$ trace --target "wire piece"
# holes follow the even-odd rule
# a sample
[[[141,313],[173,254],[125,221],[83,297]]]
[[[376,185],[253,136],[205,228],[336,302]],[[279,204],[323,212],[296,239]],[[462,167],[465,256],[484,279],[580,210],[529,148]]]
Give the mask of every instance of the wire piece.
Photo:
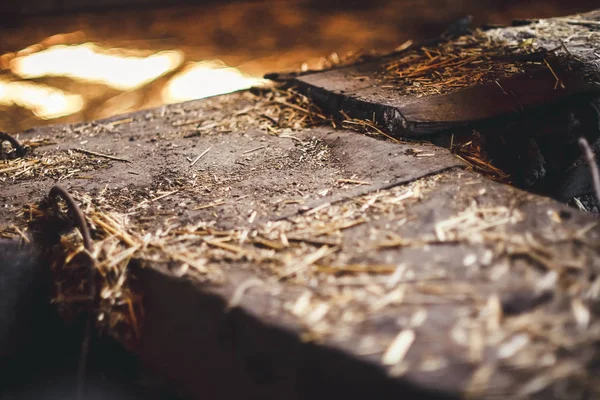
[[[0,142],[5,141],[9,142],[15,150],[16,152],[17,157],[22,157],[26,155],[27,151],[27,147],[23,146],[19,141],[10,135],[4,132],[0,132]]]

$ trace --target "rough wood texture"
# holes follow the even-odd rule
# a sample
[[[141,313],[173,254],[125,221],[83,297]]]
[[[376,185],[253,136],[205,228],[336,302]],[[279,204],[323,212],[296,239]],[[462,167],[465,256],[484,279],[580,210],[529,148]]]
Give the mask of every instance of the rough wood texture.
[[[531,46],[530,61],[538,65],[534,68],[530,65],[521,73],[511,73],[482,84],[472,83],[452,89],[440,88],[449,93],[419,96],[413,91],[409,94],[399,87],[394,76],[385,71],[385,66],[421,48],[418,44],[398,53],[361,64],[301,76],[293,80],[321,106],[332,113],[343,111],[353,117],[363,119],[374,119],[389,132],[401,137],[417,137],[456,127],[460,127],[496,117],[519,114],[523,111],[558,102],[574,95],[600,92],[600,61],[598,54],[600,11],[562,18],[534,21],[524,26],[493,29],[481,33],[483,43],[487,40],[499,40],[507,46],[516,46],[522,49]],[[558,51],[559,57],[573,61],[562,65],[549,58],[552,50]],[[457,66],[453,68],[457,77],[472,73]],[[522,65],[525,56],[511,55]],[[435,54],[435,45],[427,45],[429,49]],[[544,61],[544,56],[552,62],[549,67]],[[557,87],[557,77],[562,81],[563,85]],[[499,57],[489,65],[502,62]],[[462,39],[457,39],[449,43],[462,43]],[[415,84],[419,84],[420,75],[415,77]],[[428,83],[422,83],[423,91],[427,88]],[[448,81],[447,87],[457,86]]]
[[[544,20],[532,20],[517,26],[475,31],[455,38],[417,43],[393,54],[352,65],[288,78],[325,110],[342,119],[371,120],[385,131],[398,138],[426,139],[453,150],[467,161],[473,169],[494,179],[572,204],[582,204],[579,199],[586,198],[584,209],[593,210],[599,208],[592,196],[592,182],[577,142],[579,137],[585,137],[594,148],[600,148],[600,61],[599,55],[600,31],[600,10],[583,14]]]
[[[388,142],[325,126],[279,131],[277,137],[239,120],[240,115],[252,113],[256,98],[243,93],[138,113],[92,124],[44,128],[24,133],[19,139],[37,139],[39,146],[22,162],[31,162],[3,175],[2,235],[16,237],[26,226],[17,211],[44,196],[56,178],[80,200],[86,213],[115,212],[128,234],[101,238],[101,226],[94,225],[95,246],[131,250],[128,276],[143,298],[144,314],[138,338],[118,337],[190,398],[397,398],[495,397],[583,398],[600,394],[596,379],[600,322],[597,318],[598,306],[600,229],[597,218],[467,172],[446,150],[426,144]],[[122,161],[70,151],[74,146],[128,160]],[[211,123],[235,120],[222,132]],[[46,169],[37,169],[35,160],[46,163]]]
[[[427,144],[415,145],[407,143],[390,147],[390,143],[326,126],[296,131],[277,137],[251,126],[238,129],[230,133],[218,133],[218,128],[206,130],[197,127],[205,122],[227,118],[212,110],[219,109],[233,115],[254,105],[252,98],[244,95],[231,95],[204,101],[186,103],[167,108],[163,116],[159,110],[123,116],[88,124],[58,126],[34,129],[18,136],[24,143],[41,143],[30,159],[24,159],[22,164],[4,174],[4,189],[0,196],[6,206],[0,210],[1,216],[7,223],[18,220],[17,214],[25,202],[44,196],[57,180],[68,188],[94,194],[105,190],[129,197],[129,206],[172,190],[183,189],[159,203],[155,211],[185,203],[177,211],[180,218],[214,218],[215,208],[219,213],[219,228],[229,229],[246,220],[252,211],[258,211],[256,221],[272,218],[281,218],[328,203],[407,182],[463,164],[446,150]],[[210,150],[192,166],[191,162],[206,150]],[[199,207],[223,202],[212,208],[193,210]],[[110,160],[101,154],[119,158],[126,161]],[[195,182],[195,186],[188,188],[188,178]],[[188,125],[187,120],[200,120]],[[81,148],[92,153],[81,152]]]
[[[345,270],[343,260],[350,259],[367,270],[374,265],[401,266],[407,274],[394,280],[389,273],[360,274],[339,272],[336,280],[312,266],[312,283],[283,283],[256,271],[261,267],[253,263],[234,263],[227,268],[225,283],[200,285],[151,269],[136,270],[139,281],[146,291],[144,304],[148,317],[138,351],[149,364],[163,366],[163,371],[188,393],[201,393],[225,399],[247,394],[253,398],[326,398],[341,395],[356,399],[371,395],[381,398],[450,398],[468,396],[475,398],[507,397],[561,398],[563,387],[568,387],[568,398],[583,398],[588,391],[597,395],[599,389],[594,383],[596,352],[592,350],[599,337],[597,322],[579,330],[571,305],[576,300],[551,283],[554,269],[569,268],[570,261],[556,259],[556,253],[576,253],[585,259],[586,267],[572,266],[583,280],[598,267],[596,250],[582,250],[579,245],[550,238],[589,227],[590,217],[468,174],[445,173],[421,202],[409,208],[413,222],[391,230],[405,239],[406,246],[381,251],[367,233],[397,223],[397,214],[344,232],[342,249],[330,262],[337,264],[333,269]],[[436,224],[470,208],[473,196],[482,209],[509,206],[506,199],[513,198],[524,218],[522,223],[484,230],[492,236],[481,243],[475,238],[422,245],[419,238],[430,238]],[[400,332],[415,332],[415,339],[401,364],[382,366],[382,358]],[[526,249],[528,236],[554,247],[550,264],[534,260],[539,249]],[[600,233],[596,227],[585,236],[597,243]],[[496,246],[516,246],[505,255]],[[560,222],[550,222],[556,215],[566,219]],[[310,304],[305,310],[298,305],[306,301]],[[312,338],[304,344],[298,336]],[[203,318],[190,317],[191,310]],[[540,282],[550,280],[550,289]],[[316,316],[324,308],[326,315]]]

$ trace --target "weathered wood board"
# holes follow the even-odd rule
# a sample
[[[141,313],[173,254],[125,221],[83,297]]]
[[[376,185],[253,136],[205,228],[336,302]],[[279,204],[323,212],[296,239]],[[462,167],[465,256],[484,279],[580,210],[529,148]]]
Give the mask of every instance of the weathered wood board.
[[[17,165],[26,173],[6,176],[0,197],[6,206],[1,210],[4,221],[13,221],[24,203],[44,196],[55,182],[92,194],[108,191],[119,200],[124,196],[130,196],[129,207],[135,208],[135,201],[159,196],[161,192],[178,191],[156,206],[156,211],[183,203],[179,210],[181,219],[214,218],[215,210],[219,213],[219,228],[228,229],[246,220],[252,211],[257,211],[256,222],[271,218],[283,218],[318,206],[404,183],[451,168],[465,165],[447,151],[430,144],[401,144],[390,147],[390,142],[372,139],[346,130],[338,130],[326,125],[312,129],[303,129],[277,137],[250,127],[231,132],[199,134],[194,124],[177,125],[188,120],[212,121],[222,119],[222,113],[235,114],[254,106],[252,97],[232,96],[168,107],[168,114],[161,116],[161,111],[144,112],[89,124],[34,129],[20,135],[20,140],[47,143],[36,149],[33,160]],[[82,150],[121,157],[122,161],[103,158],[81,152]],[[210,110],[217,107],[223,107],[221,114]],[[193,210],[211,204],[217,206]],[[202,154],[192,166],[191,161]]]
[[[452,128],[468,126],[497,117],[504,117],[562,101],[573,96],[600,92],[600,59],[597,55],[600,49],[600,10],[580,15],[535,21],[523,26],[490,29],[470,38],[478,38],[473,42],[465,42],[464,37],[441,43],[421,46],[417,43],[403,51],[368,62],[299,76],[292,81],[327,111],[334,113],[344,112],[353,118],[372,119],[397,137],[420,137]],[[410,75],[401,68],[407,69],[423,63],[423,68]],[[454,52],[455,61],[449,62],[441,57]],[[456,84],[467,75],[473,75],[471,82]],[[506,71],[497,65],[506,63]],[[486,65],[482,72],[477,65]],[[487,47],[492,40],[497,45]],[[395,63],[401,63],[396,72]],[[431,79],[423,79],[429,73]]]
[[[600,147],[600,24],[600,10],[583,14],[543,20],[532,20],[514,26],[475,31],[461,36],[413,44],[392,54],[328,70],[277,78],[295,85],[324,109],[342,121],[371,121],[389,134],[398,138],[429,140],[453,150],[467,160],[473,169],[493,178],[571,204],[581,204],[579,199],[584,198],[588,210],[598,209],[597,201],[590,197],[592,181],[578,143],[580,137],[586,138],[596,152]]]
[[[271,132],[256,124],[266,105],[246,92],[139,113],[90,124],[43,128],[21,134],[20,139],[39,144],[17,169],[3,173],[2,235],[18,238],[32,209],[25,205],[38,201],[57,180],[77,198],[92,225],[98,256],[122,247],[129,280],[141,299],[144,311],[137,338],[115,335],[190,398],[365,398],[423,398],[490,397],[592,398],[600,393],[594,377],[598,363],[597,345],[600,334],[598,307],[600,228],[596,217],[463,171],[463,164],[443,149],[427,144],[389,142],[322,125]],[[96,218],[109,212],[123,230],[104,237]],[[118,160],[72,150],[76,148],[122,159]]]

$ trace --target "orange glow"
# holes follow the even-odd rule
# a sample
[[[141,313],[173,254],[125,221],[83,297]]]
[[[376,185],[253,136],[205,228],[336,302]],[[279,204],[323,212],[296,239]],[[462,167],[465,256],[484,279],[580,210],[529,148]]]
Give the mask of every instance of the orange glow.
[[[78,112],[82,110],[85,103],[83,99],[80,95],[68,93],[58,89],[36,83],[0,80],[0,105],[10,106],[15,105],[29,109],[38,117],[42,119],[52,119]]]
[[[28,79],[49,76],[62,76],[85,81],[104,84],[118,90],[129,90],[138,88],[179,67],[185,58],[181,51],[163,51],[144,57],[123,55],[124,51],[104,49],[92,43],[87,43],[79,45],[56,45],[29,55],[14,58],[10,63],[10,68],[12,72],[22,78]]]
[[[164,103],[174,103],[213,96],[232,92],[245,89],[263,84],[265,80],[250,76],[233,67],[228,66],[218,60],[210,60],[191,64],[169,81],[162,91],[162,95]]]

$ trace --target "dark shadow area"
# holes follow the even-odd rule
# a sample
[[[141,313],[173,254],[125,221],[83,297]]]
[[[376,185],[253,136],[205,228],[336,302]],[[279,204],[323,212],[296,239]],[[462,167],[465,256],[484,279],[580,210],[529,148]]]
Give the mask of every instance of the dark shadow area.
[[[512,116],[495,119],[472,127],[463,132],[459,130],[439,135],[431,140],[449,149],[452,142],[452,151],[470,161],[476,161],[469,156],[500,170],[506,176],[492,176],[492,178],[509,183],[521,189],[579,207],[583,206],[587,211],[598,212],[598,201],[592,194],[594,190],[590,168],[578,142],[579,138],[586,138],[596,155],[600,149],[600,99],[595,95],[584,95]],[[495,171],[486,170],[486,165],[482,164],[479,171],[488,176]],[[596,156],[596,162],[600,161],[600,157]],[[479,167],[473,164],[475,171]]]
[[[145,290],[144,306],[146,313],[145,326],[138,351],[143,359],[158,369],[191,398],[260,399],[330,399],[334,398],[355,399],[373,398],[382,399],[455,399],[457,394],[439,392],[432,388],[419,387],[405,379],[390,377],[382,368],[336,349],[323,345],[303,342],[291,326],[287,329],[284,319],[275,323],[260,320],[243,308],[228,309],[223,300],[208,287],[204,288],[185,279],[172,277],[149,268],[136,268],[135,274]],[[252,303],[253,298],[247,298],[246,302]]]
[[[38,254],[29,247],[21,248],[17,242],[0,241],[0,400],[33,399],[77,399],[78,370],[85,321],[80,318],[67,324],[59,318],[54,306],[48,302],[49,284],[49,274]],[[160,380],[151,375],[137,358],[108,336],[94,336],[92,340],[87,364],[83,399],[115,399],[122,400],[145,399],[179,399],[163,387]]]

